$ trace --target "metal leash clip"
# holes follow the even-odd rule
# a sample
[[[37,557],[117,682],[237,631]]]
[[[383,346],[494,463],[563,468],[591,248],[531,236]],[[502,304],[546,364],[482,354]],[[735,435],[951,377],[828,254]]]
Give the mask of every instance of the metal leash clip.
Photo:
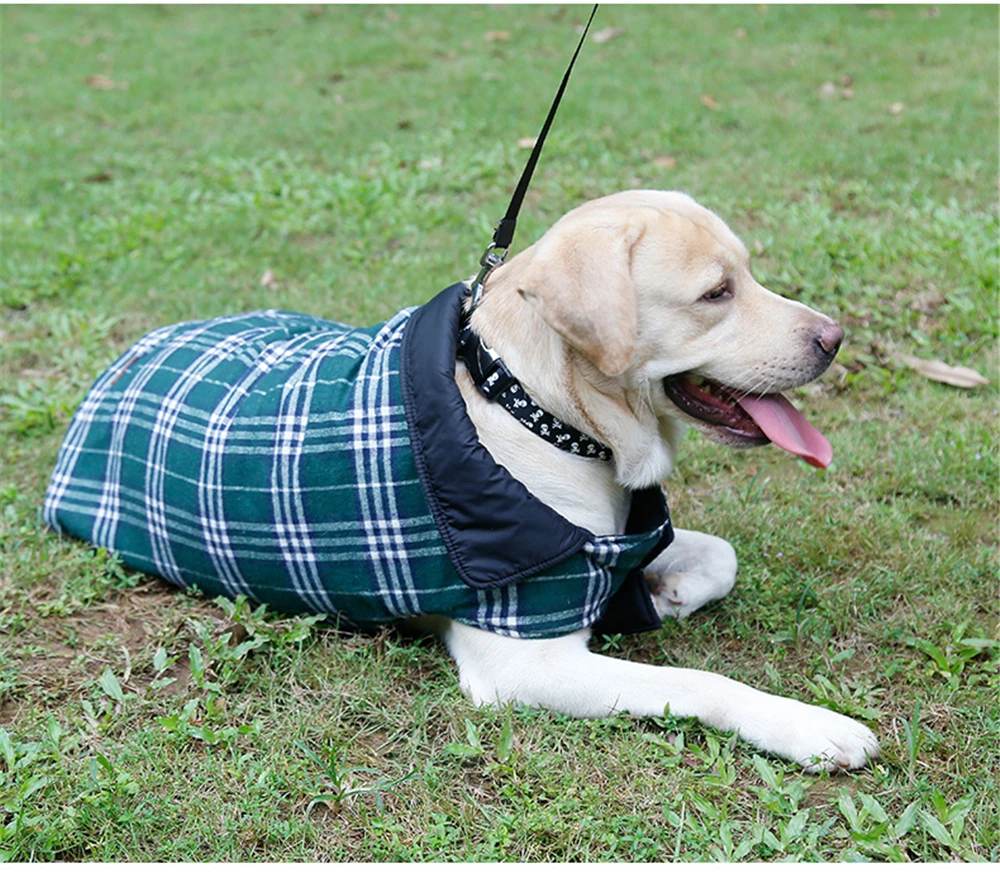
[[[478,306],[482,298],[486,278],[494,269],[503,263],[509,251],[509,248],[501,248],[491,242],[482,256],[479,263],[481,268],[472,285],[471,290],[472,299],[471,307],[472,311]]]

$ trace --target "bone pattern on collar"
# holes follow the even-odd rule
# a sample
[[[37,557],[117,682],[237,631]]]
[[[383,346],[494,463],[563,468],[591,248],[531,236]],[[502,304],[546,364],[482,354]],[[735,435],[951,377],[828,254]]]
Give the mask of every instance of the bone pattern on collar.
[[[487,400],[499,403],[522,425],[547,442],[568,453],[609,462],[613,455],[611,448],[561,420],[543,409],[533,400],[502,360],[473,330],[470,323],[470,315],[463,306],[457,349],[457,356],[464,361],[477,388]]]

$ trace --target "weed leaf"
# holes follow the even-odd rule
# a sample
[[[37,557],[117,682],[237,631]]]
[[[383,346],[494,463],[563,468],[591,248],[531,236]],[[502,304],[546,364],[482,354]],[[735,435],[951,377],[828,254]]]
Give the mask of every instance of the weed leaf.
[[[858,812],[852,797],[848,794],[846,790],[842,790],[838,799],[838,807],[852,829],[856,831],[859,830],[859,821]]]
[[[24,800],[43,788],[51,782],[50,777],[36,774],[31,777],[24,785],[18,794],[20,799]]]
[[[922,824],[926,832],[937,841],[950,848],[954,848],[954,840],[943,824],[935,817],[925,810],[919,810],[918,814]]]
[[[98,753],[96,756],[96,762],[105,770],[109,777],[113,780],[115,779],[115,771],[113,766],[104,754]]]
[[[911,830],[916,819],[917,811],[919,805],[919,801],[914,801],[905,809],[893,827],[893,835],[898,839],[902,838]]]
[[[951,673],[950,665],[945,655],[939,647],[928,641],[916,638],[907,638],[905,641],[910,645],[922,652],[932,659],[940,670],[945,673]]]
[[[167,668],[167,652],[163,647],[159,647],[153,657],[153,666],[156,673],[161,673]]]
[[[984,638],[962,638],[959,642],[964,645],[975,649],[994,648],[1000,648],[1000,640]]]
[[[777,774],[768,762],[758,755],[754,755],[752,761],[754,767],[767,786],[773,790],[779,790],[780,784]]]
[[[205,665],[203,656],[200,649],[192,643],[189,647],[189,661],[192,676],[197,684],[201,685],[204,679],[205,671]]]
[[[889,821],[888,816],[883,808],[876,798],[863,792],[858,794],[864,810],[873,820],[880,823],[885,823]]]
[[[501,730],[497,752],[497,758],[502,763],[506,763],[511,757],[513,746],[514,733],[512,719],[508,717]]]
[[[198,739],[209,745],[214,745],[219,741],[219,737],[216,732],[208,728],[202,727],[197,727],[189,726],[187,732],[188,736]]]
[[[474,758],[483,756],[484,752],[481,748],[477,748],[463,743],[449,743],[444,748],[445,752],[456,757],[461,757]]]
[[[306,812],[307,816],[310,814],[315,806],[322,803],[328,806],[331,810],[336,811],[340,808],[341,803],[344,797],[340,795],[328,794],[322,794],[314,797],[307,806]]]
[[[16,755],[8,733],[5,728],[0,728],[0,753],[1,751],[9,773],[14,771],[16,759]]]
[[[803,833],[809,816],[809,810],[803,809],[796,813],[792,819],[788,823],[784,841],[789,842]]]
[[[99,679],[99,685],[104,692],[117,703],[124,704],[125,700],[123,692],[118,680],[109,667],[106,667]]]
[[[467,738],[469,746],[476,748],[481,749],[481,741],[479,737],[477,728],[469,718],[464,719]]]

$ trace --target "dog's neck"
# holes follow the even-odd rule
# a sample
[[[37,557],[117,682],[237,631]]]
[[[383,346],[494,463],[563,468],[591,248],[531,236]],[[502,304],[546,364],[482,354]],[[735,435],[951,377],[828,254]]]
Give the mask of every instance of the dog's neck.
[[[501,406],[484,398],[474,384],[463,362],[457,363],[456,381],[480,440],[494,459],[527,488],[530,493],[571,522],[598,535],[613,535],[623,533],[630,506],[630,493],[616,482],[613,464],[566,453],[525,428]]]
[[[597,533],[621,533],[630,503],[630,491],[659,483],[669,474],[677,439],[683,427],[670,421],[659,422],[644,386],[629,386],[624,378],[610,378],[601,373],[546,324],[534,307],[517,292],[519,274],[532,255],[529,248],[492,273],[482,302],[473,316],[472,326],[487,344],[495,349],[535,401],[548,412],[613,448],[614,464],[575,457],[546,444],[515,421],[504,409],[484,399],[474,387],[463,367],[459,367],[458,383],[481,439],[491,454],[534,494],[570,520]],[[575,493],[562,493],[569,487]]]

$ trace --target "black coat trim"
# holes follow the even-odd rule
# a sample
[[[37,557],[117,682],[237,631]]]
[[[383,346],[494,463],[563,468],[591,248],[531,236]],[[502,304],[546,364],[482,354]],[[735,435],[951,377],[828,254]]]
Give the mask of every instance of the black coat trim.
[[[493,588],[523,580],[568,558],[594,535],[569,521],[534,496],[490,455],[479,439],[455,380],[456,353],[462,298],[469,291],[463,283],[450,286],[413,313],[403,335],[400,366],[403,399],[413,453],[423,490],[438,530],[460,579],[475,588]],[[604,634],[656,628],[659,624],[641,570],[633,571],[613,598],[605,616],[597,626]],[[665,499],[659,487],[634,492],[626,534],[652,530],[669,517]],[[673,540],[670,525],[642,566],[646,565]]]

